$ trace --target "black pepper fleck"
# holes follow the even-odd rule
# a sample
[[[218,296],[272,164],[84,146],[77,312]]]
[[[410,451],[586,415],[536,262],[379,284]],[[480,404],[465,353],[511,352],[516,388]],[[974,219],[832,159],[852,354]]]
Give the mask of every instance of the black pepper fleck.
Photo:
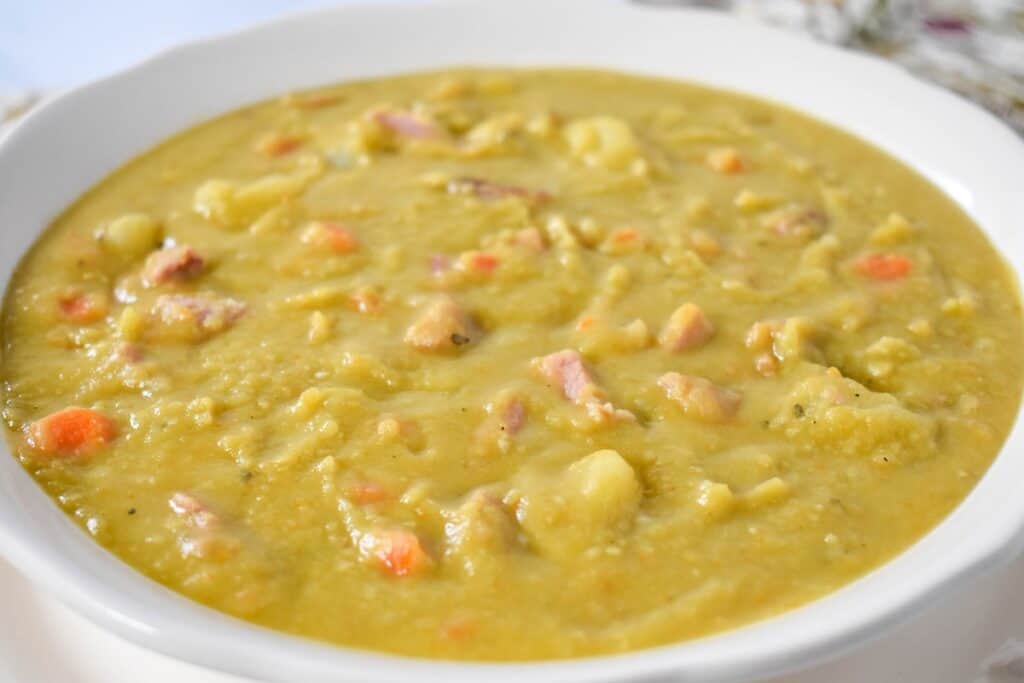
[[[129,508],[127,512],[129,516],[130,515],[135,515],[137,511],[136,508],[132,507],[133,508]]]
[[[798,418],[802,418],[805,414],[804,407],[800,404],[795,404],[793,407],[793,412],[794,416]]]
[[[453,333],[450,338],[453,344],[457,346],[461,346],[470,342],[470,338],[464,335],[457,333]]]

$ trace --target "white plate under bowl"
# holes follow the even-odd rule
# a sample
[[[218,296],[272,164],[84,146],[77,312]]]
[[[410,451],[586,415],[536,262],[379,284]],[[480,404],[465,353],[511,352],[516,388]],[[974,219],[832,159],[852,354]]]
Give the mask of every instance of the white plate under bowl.
[[[700,81],[781,101],[862,136],[919,169],[959,202],[985,230],[1018,272],[1024,271],[1024,143],[995,118],[951,94],[918,81],[889,64],[711,13],[639,7],[615,0],[518,0],[512,3],[451,0],[402,5],[348,6],[289,18],[248,31],[175,49],[122,73],[64,95],[29,115],[0,144],[0,284],[7,282],[18,259],[53,217],[108,171],[175,132],[232,108],[293,89],[355,78],[465,64],[598,66]],[[720,635],[620,656],[524,664],[466,664],[411,659],[337,648],[268,631],[203,608],[142,577],[95,544],[57,509],[10,456],[0,457],[0,552],[37,584],[104,628],[146,647],[208,667],[269,681],[337,682],[402,681],[464,683],[532,680],[585,681],[669,680],[702,683],[749,680],[794,670],[842,653],[914,614],[929,602],[1016,555],[1024,541],[1024,427],[1018,424],[994,465],[962,505],[934,531],[890,563],[828,597],[778,617]]]

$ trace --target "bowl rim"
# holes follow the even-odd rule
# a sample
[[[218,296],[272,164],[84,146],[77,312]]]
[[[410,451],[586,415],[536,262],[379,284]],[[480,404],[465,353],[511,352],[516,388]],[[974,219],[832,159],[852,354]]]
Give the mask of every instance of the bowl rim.
[[[964,502],[924,538],[884,565],[832,594],[784,614],[730,631],[680,643],[615,655],[521,663],[468,663],[414,658],[342,648],[298,638],[243,622],[193,603],[143,577],[98,546],[49,501],[13,457],[0,457],[0,552],[20,570],[91,621],[144,647],[215,669],[266,680],[294,680],[299,671],[307,681],[349,680],[512,681],[528,676],[565,681],[644,680],[674,676],[693,682],[737,681],[784,673],[835,657],[909,617],[934,598],[1013,558],[1024,549],[1024,497],[980,501],[982,486],[1004,475],[1024,438],[1024,428],[1018,419],[998,458]],[[560,12],[563,18],[586,8],[591,19],[652,27],[651,21],[681,25],[685,21],[738,38],[756,37],[780,50],[783,46],[824,67],[836,67],[853,81],[878,83],[894,101],[911,107],[921,105],[971,139],[998,170],[1024,176],[1024,142],[991,114],[878,58],[841,51],[776,29],[750,25],[709,11],[635,6],[610,0],[520,0],[516,12]],[[304,11],[228,33],[179,44],[116,73],[62,93],[31,112],[0,138],[0,175],[13,171],[18,147],[35,145],[85,108],[118,91],[130,90],[141,78],[172,79],[165,74],[200,64],[212,54],[243,50],[245,45],[310,30],[314,23],[344,19],[355,22],[434,20],[438,15],[483,17],[481,5],[469,0],[422,0],[392,4],[362,2]],[[868,130],[844,125],[811,107],[739,87],[752,95],[800,109],[886,149],[936,182],[971,214],[986,232],[997,223],[996,210],[1024,210],[1024,193],[1013,194],[1014,186],[994,180],[979,200],[980,187],[958,185],[959,175],[944,175],[891,147],[873,139]],[[985,509],[1001,513],[982,532],[962,536],[951,555],[955,533],[973,531],[969,519]],[[510,4],[489,6],[493,15],[511,21]],[[873,583],[896,591],[880,597],[864,591]],[[622,70],[672,78],[671,72],[626,67]],[[1020,274],[1022,253],[1002,252]],[[44,541],[47,533],[63,540],[59,549]],[[0,242],[5,251],[14,240],[5,229]],[[13,269],[0,265],[5,290]],[[908,584],[903,566],[920,569]],[[39,229],[21,230],[33,241]],[[830,606],[834,608],[827,621],[819,622]],[[616,66],[583,60],[597,68]],[[884,585],[879,576],[892,576]]]

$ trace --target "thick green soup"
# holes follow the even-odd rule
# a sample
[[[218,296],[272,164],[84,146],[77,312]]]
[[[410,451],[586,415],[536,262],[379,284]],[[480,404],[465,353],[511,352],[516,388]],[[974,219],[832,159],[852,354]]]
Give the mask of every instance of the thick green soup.
[[[777,105],[696,86],[603,72],[467,70],[350,83],[254,105],[191,129],[138,158],[96,186],[60,217],[25,258],[9,287],[3,312],[2,413],[11,450],[44,490],[99,543],[147,576],[201,603],[265,626],[342,645],[431,657],[502,660],[568,657],[643,648],[736,627],[793,608],[842,586],[910,546],[962,500],[996,455],[1017,413],[1022,387],[1022,314],[1015,278],[981,232],[952,201],[910,169],[857,139]]]

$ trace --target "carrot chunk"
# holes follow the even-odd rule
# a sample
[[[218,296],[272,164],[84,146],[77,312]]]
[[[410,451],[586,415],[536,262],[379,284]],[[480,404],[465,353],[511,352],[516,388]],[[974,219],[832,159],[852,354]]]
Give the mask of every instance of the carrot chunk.
[[[310,224],[302,234],[302,241],[313,246],[328,249],[337,253],[347,253],[357,250],[359,243],[355,236],[349,228],[341,224],[319,221]]]
[[[386,488],[377,482],[365,480],[354,482],[348,489],[348,494],[356,504],[365,505],[381,502],[390,499],[390,493]]]
[[[116,435],[116,428],[114,422],[104,414],[97,411],[78,407],[69,407],[40,419],[30,424],[26,432],[29,445],[45,454],[63,456],[72,456],[93,452],[113,440]]]
[[[484,252],[478,252],[473,255],[471,261],[472,267],[477,270],[485,272],[492,272],[499,264],[499,259],[494,255]]]
[[[256,150],[265,155],[273,157],[282,156],[298,148],[302,144],[302,140],[298,137],[279,133],[272,133],[258,140],[256,146]]]
[[[105,298],[97,294],[92,294],[75,291],[58,299],[58,305],[61,313],[66,319],[79,324],[87,324],[98,321],[106,315],[108,308]]]
[[[630,228],[623,228],[615,231],[609,237],[610,241],[619,245],[632,243],[638,240],[640,236],[637,230]]]
[[[392,529],[372,534],[367,540],[371,540],[370,547],[370,553],[383,569],[392,575],[398,577],[403,577],[417,574],[429,568],[432,562],[430,557],[423,548],[418,537],[414,532],[404,529]]]
[[[706,157],[706,164],[713,170],[719,173],[726,174],[735,174],[745,171],[745,164],[741,156],[737,150],[733,148],[719,148],[710,151]]]
[[[861,256],[854,263],[855,270],[861,275],[875,280],[884,281],[898,280],[908,275],[912,268],[912,261],[907,257],[897,254],[872,253]]]

